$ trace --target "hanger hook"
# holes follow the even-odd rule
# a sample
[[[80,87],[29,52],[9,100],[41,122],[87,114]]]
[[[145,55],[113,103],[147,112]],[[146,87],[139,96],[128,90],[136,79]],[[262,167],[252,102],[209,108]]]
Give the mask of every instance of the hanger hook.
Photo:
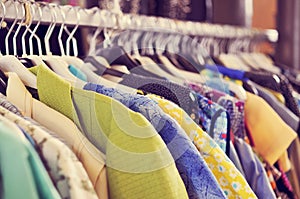
[[[88,54],[91,56],[95,56],[96,54],[96,49],[97,37],[101,32],[103,29],[102,25],[101,27],[102,24],[101,17],[100,18],[100,22],[91,39],[89,43],[90,43],[89,52]],[[99,13],[99,17],[100,15],[101,16],[101,11],[100,9],[96,9],[93,14],[93,15],[97,13]]]
[[[17,56],[17,37],[20,31],[21,27],[22,27],[25,20],[25,8],[23,7],[24,3],[24,2],[19,1],[20,4],[22,4],[21,8],[22,12],[22,17],[21,21],[20,21],[18,26],[13,37],[13,55]]]
[[[3,11],[2,14],[3,12],[2,17],[0,23],[0,30],[2,28],[6,14],[6,8],[2,0],[0,3]],[[0,56],[2,56],[2,53],[0,49]]]
[[[35,16],[35,11],[32,7],[32,6],[27,3],[31,3],[28,1],[24,3],[26,4],[25,5],[28,10],[26,10],[30,12],[30,18],[31,16],[29,23],[25,25],[26,28],[22,35],[21,39],[22,43],[21,41],[22,45],[22,56],[26,56],[27,55],[26,48],[26,43],[25,39],[27,32],[29,32],[31,24],[32,26],[33,18],[34,14]]]
[[[58,37],[58,41],[62,57],[63,56],[65,56],[65,51],[62,40],[62,34],[64,29],[66,16],[65,17],[65,13],[63,11],[61,6],[59,4],[58,8],[59,8],[62,19],[62,23],[59,31]]]
[[[80,15],[79,13],[80,7],[72,7],[76,15],[77,20],[76,23],[75,27],[74,27],[66,41],[66,47],[67,55],[70,56],[70,41],[73,37],[79,26],[80,19]],[[78,56],[78,53],[77,42],[75,38],[76,43],[75,41],[75,44],[73,41],[73,44],[74,56]]]
[[[50,43],[49,41],[53,31],[56,25],[57,15],[58,14],[54,11],[53,6],[53,4],[46,4],[50,11],[51,15],[51,22],[48,28],[44,38],[45,47],[46,51],[46,55],[50,55],[52,54],[50,48]]]
[[[13,22],[13,23],[10,28],[5,38],[6,56],[7,55],[9,55],[10,54],[9,49],[9,38],[17,22],[18,18],[19,10],[17,6],[16,2],[11,1],[11,4],[14,4],[15,11],[16,15],[16,17]]]
[[[31,55],[35,54],[33,52],[33,38],[34,36],[37,41],[38,47],[38,55],[40,56],[42,55],[42,51],[41,42],[40,38],[35,34],[41,22],[42,16],[43,15],[41,5],[38,3],[36,3],[38,11],[38,13],[37,11],[39,18],[38,16],[38,21],[35,27],[32,31],[30,30],[28,30],[32,33],[31,34],[29,38],[29,43],[30,55]],[[36,12],[34,11],[33,17],[35,16]]]

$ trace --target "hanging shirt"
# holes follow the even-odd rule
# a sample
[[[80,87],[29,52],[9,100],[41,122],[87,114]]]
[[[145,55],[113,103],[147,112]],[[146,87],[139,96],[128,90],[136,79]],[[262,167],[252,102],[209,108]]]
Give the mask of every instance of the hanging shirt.
[[[245,178],[245,174],[242,166],[238,155],[236,149],[235,149],[233,144],[231,140],[230,142],[230,153],[228,157],[229,157],[232,162],[233,162],[236,167]]]
[[[260,85],[268,88],[272,90],[276,91],[280,93],[284,96],[286,103],[286,105],[295,115],[300,116],[300,112],[298,108],[297,103],[295,99],[292,94],[293,89],[287,78],[283,75],[279,74],[275,74],[264,72],[255,72],[251,71],[251,72],[232,69],[229,69],[225,67],[219,66],[206,66],[211,70],[216,71],[221,73],[231,78],[236,79],[243,80],[247,80],[249,79]]]
[[[293,113],[299,117],[300,116],[300,112],[295,98],[293,97],[292,93],[293,89],[286,77],[283,75],[277,74],[275,75],[257,72],[248,72],[244,75],[248,78],[260,85],[266,87],[270,89],[278,92],[282,94],[284,97],[286,104],[286,105]]]
[[[93,184],[95,190],[97,194],[100,199],[108,199],[108,189],[107,176],[105,164],[105,155],[92,145],[82,134],[71,120],[63,115],[47,106],[39,101],[32,98],[31,94],[27,91],[25,87],[19,78],[15,73],[8,73],[9,78],[7,88],[7,99],[15,105],[21,111],[24,116],[33,118],[38,122],[53,132],[59,137],[63,139],[67,145],[71,148],[78,158],[82,163],[90,178]]]
[[[299,117],[297,116],[292,112],[285,106],[281,103],[266,89],[262,87],[257,84],[253,83],[257,90],[258,91],[258,95],[264,99],[276,112],[285,122],[287,124],[296,132],[298,131],[299,127]]]
[[[58,140],[56,138],[52,137],[43,130],[20,117],[14,114],[2,107],[0,107],[0,113],[5,117],[19,126],[25,130],[36,142],[37,146],[40,151],[48,171],[59,193],[62,198],[69,198],[73,199],[78,198],[96,199],[97,196],[89,179],[87,174],[82,165],[78,160],[74,154],[68,147]]]
[[[259,154],[272,166],[287,149],[291,143],[298,135],[285,123],[282,120],[274,110],[261,98],[257,96],[247,92],[247,99],[245,102],[245,119],[247,128],[249,131],[254,142],[254,147]]]
[[[183,130],[174,119],[164,113],[154,101],[144,96],[125,93],[113,88],[107,88],[103,86],[89,83],[84,86],[84,90],[91,90],[107,96],[112,97],[131,109],[132,110],[140,113],[148,119],[158,132],[166,144],[174,159],[178,170],[187,190],[190,199],[203,198],[226,198],[214,177],[198,151],[191,141],[187,136]]]
[[[175,119],[185,131],[197,148],[215,176],[218,182],[225,194],[229,198],[256,198],[256,196],[253,192],[240,172],[236,168],[223,151],[210,136],[206,133],[179,107],[173,103],[153,95],[146,95],[157,102],[163,111]]]
[[[237,152],[238,152],[239,158],[242,164],[246,179],[250,186],[257,196],[259,198],[277,199],[276,198],[275,194],[272,189],[271,185],[269,182],[268,177],[264,169],[264,167],[258,158],[253,152],[251,146],[246,143],[241,139],[240,138],[236,138],[235,140],[235,144]]]
[[[106,161],[109,185],[110,198],[168,198],[188,198],[184,185],[177,170],[173,159],[165,144],[150,123],[141,115],[130,110],[120,103],[106,96],[76,88],[72,88],[70,84],[59,77],[49,69],[43,66],[36,67],[38,90],[41,101],[62,113],[74,121],[79,126],[82,131],[95,146],[106,154]]]
[[[184,109],[197,124],[199,121],[199,108],[196,96],[191,90],[186,87],[177,84],[169,81],[146,77],[139,76],[134,74],[131,74],[122,76],[123,80],[119,83],[125,85],[150,93],[158,95],[175,103]]]
[[[0,149],[1,179],[3,188],[3,192],[0,193],[1,198],[10,199],[20,198],[25,199],[37,199],[41,198],[50,199],[59,199],[61,198],[57,191],[54,187],[38,155],[17,126],[13,127],[15,125],[2,116],[0,116]]]

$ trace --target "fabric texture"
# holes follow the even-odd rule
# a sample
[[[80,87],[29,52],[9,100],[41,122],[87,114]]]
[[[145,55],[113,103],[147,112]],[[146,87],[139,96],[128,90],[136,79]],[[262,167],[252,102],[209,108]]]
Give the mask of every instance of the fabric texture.
[[[1,112],[0,121],[0,140],[1,174],[3,186],[3,190],[4,198],[9,199],[21,198],[28,199],[37,199],[41,198],[50,199],[57,199],[61,198],[51,181],[37,153],[26,139],[18,127],[13,128],[8,120],[3,117]],[[15,188],[19,188],[16,190]]]
[[[212,137],[224,152],[226,151],[226,145],[227,135],[229,135],[229,133],[230,129],[226,112],[226,110],[219,105],[199,94],[197,94],[197,98],[200,109],[199,110],[200,120],[200,124],[204,130],[205,131]]]
[[[153,95],[146,95],[157,102],[163,111],[175,119],[185,131],[197,148],[215,176],[218,182],[225,194],[229,198],[257,198],[240,172],[236,168],[223,151],[210,136],[206,133],[179,107],[173,103]]]
[[[84,89],[93,91],[114,98],[132,110],[140,113],[146,117],[151,123],[165,142],[175,161],[178,170],[187,190],[190,199],[203,198],[226,198],[211,172],[198,151],[189,138],[174,119],[164,113],[154,101],[144,96],[125,93],[113,88],[107,88],[103,86],[90,83],[85,85]]]
[[[186,198],[188,197],[183,183],[177,170],[173,159],[166,146],[155,130],[147,120],[139,114],[129,110],[122,104],[106,96],[95,93],[91,91],[85,91],[81,89],[72,88],[70,84],[45,67],[40,65],[37,69],[37,82],[40,99],[49,106],[62,113],[74,121],[93,144],[99,149],[106,154],[106,161],[109,185],[110,198],[174,198]],[[142,157],[143,161],[140,161]]]
[[[19,111],[17,107],[7,100],[6,96],[4,96],[4,95],[0,93],[0,106],[1,106],[7,109],[17,115],[22,117],[22,113]]]
[[[26,138],[33,147],[35,149],[37,149],[37,146],[34,140],[25,130],[20,127],[19,128],[23,133]]]
[[[165,80],[161,80],[153,78],[148,77],[144,77],[132,74],[127,75],[123,75],[123,80],[119,83],[121,84],[142,90],[149,93],[158,95],[175,103],[185,110],[196,123],[200,122],[199,121],[199,107],[195,96],[193,92],[189,89],[185,87],[169,81]]]
[[[298,136],[293,142],[289,148],[288,150],[292,167],[290,173],[291,178],[291,183],[294,189],[294,191],[298,198],[300,198],[300,141]]]
[[[58,140],[56,138],[52,137],[44,131],[38,127],[33,125],[28,121],[20,117],[1,107],[0,108],[0,112],[3,116],[16,124],[22,128],[34,139],[41,154],[45,163],[45,165],[62,199],[63,198],[87,198],[96,199],[97,196],[89,179],[87,174],[82,165],[78,160],[75,155],[68,147]]]
[[[231,140],[230,143],[230,150],[229,159],[233,162],[236,167],[245,178],[245,173],[242,166],[240,159],[234,146]]]
[[[245,132],[244,113],[244,101],[240,100],[237,99],[224,93],[217,90],[215,90],[207,86],[190,82],[187,82],[186,85],[193,90],[198,93],[202,95],[216,103],[220,105],[229,113],[230,117],[230,126],[233,134],[238,137],[240,138],[244,138],[246,136]]]
[[[245,76],[246,77],[262,86],[266,87],[275,91],[279,92],[283,95],[285,99],[286,105],[293,113],[299,117],[300,117],[300,112],[298,108],[297,103],[295,99],[292,94],[293,89],[287,78],[283,75],[276,74],[276,75],[268,73],[256,72],[247,72],[246,71]]]
[[[63,139],[65,144],[71,148],[84,167],[87,172],[97,194],[100,199],[108,199],[108,188],[107,175],[105,163],[105,155],[92,145],[71,120],[65,116],[42,103],[32,98],[31,94],[27,91],[25,87],[19,78],[15,73],[8,73],[9,78],[7,88],[7,99],[15,105],[17,106],[24,116],[32,118],[42,125],[56,134],[59,138]]]
[[[245,117],[247,129],[248,129],[254,142],[254,147],[259,154],[269,163],[270,163],[272,166],[287,149],[291,143],[298,135],[286,124],[282,120],[274,110],[261,98],[257,96],[247,92],[247,99],[245,102]]]
[[[297,198],[294,192],[293,187],[292,187],[286,174],[278,164],[276,165],[279,170],[281,173],[281,174],[280,178],[276,180],[277,187],[279,191],[285,193],[288,197],[288,198],[292,199],[296,199]]]
[[[259,199],[260,198],[276,199],[275,193],[272,189],[271,184],[270,184],[266,173],[262,164],[258,158],[253,152],[251,146],[246,143],[241,139],[236,137],[235,142],[235,147],[239,156],[239,158],[243,167],[246,179],[252,189]]]

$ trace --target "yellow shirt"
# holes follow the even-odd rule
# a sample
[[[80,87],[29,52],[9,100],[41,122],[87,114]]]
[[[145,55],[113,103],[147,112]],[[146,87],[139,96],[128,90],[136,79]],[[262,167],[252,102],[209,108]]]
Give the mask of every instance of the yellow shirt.
[[[285,151],[283,155],[279,158],[278,163],[281,167],[284,172],[288,172],[291,168],[291,165],[290,160],[289,160],[287,151]],[[270,91],[272,94],[272,95],[276,97],[276,98],[280,103],[285,104],[285,99],[281,93],[274,91],[271,89],[266,88],[266,90]]]
[[[251,135],[254,142],[254,147],[257,152],[267,161],[272,165],[283,155],[291,143],[297,136],[297,135],[280,117],[263,99],[257,96],[247,92],[247,99],[245,102],[245,115],[246,125]]]
[[[164,112],[168,114],[176,120],[185,131],[194,143],[202,155],[206,162],[218,181],[219,184],[225,193],[228,198],[257,198],[256,196],[240,172],[236,168],[219,146],[215,143],[213,139],[198,126],[182,109],[173,103],[167,100],[158,97],[153,95],[146,95],[156,101]]]

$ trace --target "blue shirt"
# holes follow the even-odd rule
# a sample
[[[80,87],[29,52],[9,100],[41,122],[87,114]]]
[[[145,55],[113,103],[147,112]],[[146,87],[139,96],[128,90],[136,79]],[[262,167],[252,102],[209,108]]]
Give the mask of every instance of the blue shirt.
[[[157,104],[156,102],[144,96],[130,94],[128,93],[124,93],[116,89],[103,87],[103,86],[90,83],[85,85],[84,89],[93,91],[113,98],[121,102],[132,110],[140,113],[148,119],[158,132],[166,144],[174,159],[178,170],[185,185],[190,199],[211,198],[226,198],[223,192],[219,186],[215,178],[211,172],[198,151],[184,131],[175,120],[164,113]]]
[[[265,169],[264,171],[264,167],[258,158],[253,152],[251,146],[249,145],[241,139],[240,138],[236,138],[235,140],[235,144],[236,148],[238,154],[245,174],[246,179],[250,186],[257,196],[258,198],[262,198],[275,199],[276,197],[274,192],[269,181]]]
[[[210,100],[203,96],[197,93],[197,98],[200,109],[199,110],[200,120],[200,124],[205,131],[216,141],[223,151],[230,151],[227,149],[230,145],[226,145],[227,139],[227,135],[229,135],[230,127],[229,122],[228,115],[225,109],[219,105]]]
[[[208,69],[217,73],[220,73],[233,79],[243,80],[247,80],[248,79],[244,77],[245,73],[245,72],[241,70],[231,69],[223,66],[217,65],[205,65],[206,69]]]

